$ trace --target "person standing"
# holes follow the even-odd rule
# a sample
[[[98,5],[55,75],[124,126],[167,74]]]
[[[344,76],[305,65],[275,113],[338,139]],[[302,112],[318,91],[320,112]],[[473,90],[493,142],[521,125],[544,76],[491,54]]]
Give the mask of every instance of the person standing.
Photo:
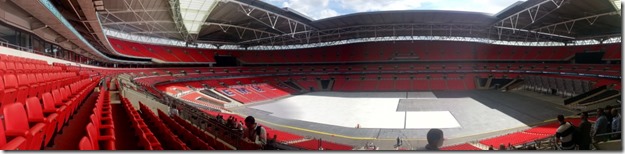
[[[559,115],[558,114],[557,119],[559,121],[560,125],[557,129],[555,134],[556,138],[556,143],[560,142],[561,144],[561,149],[564,150],[575,150],[576,144],[575,146],[575,142],[573,139],[575,131],[575,127],[570,123],[566,122],[564,117],[563,115]]]
[[[612,108],[611,114],[613,117],[613,119],[611,125],[611,131],[614,132],[621,132],[621,116],[619,111],[617,110],[619,109],[614,108],[613,110]],[[621,134],[613,134],[611,138],[612,139],[621,139]]]
[[[580,135],[578,139],[580,140],[575,142],[578,142],[579,150],[590,150],[590,145],[592,142],[591,133],[592,125],[588,120],[588,114],[587,112],[583,112],[581,117],[581,121],[579,125],[579,130],[580,130],[578,135]]]
[[[597,119],[593,128],[594,132],[591,134],[593,135],[595,144],[597,142],[605,141],[608,139],[607,136],[596,136],[598,135],[606,133],[610,133],[608,131],[608,123],[607,118],[604,113],[604,111],[602,108],[598,108],[600,109],[597,109],[597,113],[598,119]]]

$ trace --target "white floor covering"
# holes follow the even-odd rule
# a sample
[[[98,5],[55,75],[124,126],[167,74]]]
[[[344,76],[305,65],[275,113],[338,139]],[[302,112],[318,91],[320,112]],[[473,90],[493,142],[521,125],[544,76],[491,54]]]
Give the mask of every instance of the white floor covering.
[[[354,128],[358,125],[362,128],[380,128],[399,129],[403,128],[414,129],[443,128],[456,128],[461,127],[452,114],[448,111],[412,111],[406,112],[400,111],[396,111],[399,100],[407,97],[418,98],[425,97],[422,99],[435,99],[434,93],[428,92],[412,92],[408,93],[402,92],[373,92],[369,93],[365,92],[350,93],[346,92],[316,92],[307,94],[295,96],[269,103],[250,106],[253,108],[269,112],[271,112],[273,116],[290,119]]]

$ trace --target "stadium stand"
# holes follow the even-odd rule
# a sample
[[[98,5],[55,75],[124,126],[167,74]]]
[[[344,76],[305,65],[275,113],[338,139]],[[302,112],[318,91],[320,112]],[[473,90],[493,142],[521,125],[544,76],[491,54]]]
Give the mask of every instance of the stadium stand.
[[[590,122],[598,125],[600,120],[597,109],[609,106],[621,111],[622,67],[621,21],[619,1],[608,0],[586,1],[528,1],[518,2],[495,15],[461,11],[430,10],[357,13],[318,20],[310,18],[290,8],[279,8],[266,1],[240,0],[207,2],[207,15],[194,26],[189,26],[184,1],[153,0],[130,3],[125,0],[87,1],[41,1],[0,1],[0,149],[5,150],[352,150],[362,149],[362,139],[387,144],[389,139],[376,137],[393,134],[379,130],[375,138],[355,137],[346,134],[367,134],[371,128],[361,129],[360,123],[354,128],[341,127],[331,132],[315,131],[318,126],[295,124],[297,120],[250,108],[293,96],[329,92],[402,92],[406,94],[413,92],[430,92],[437,95],[452,95],[456,93],[512,93],[556,103],[535,105],[539,107],[555,106],[568,114],[566,120],[578,127],[582,121],[578,116],[583,110],[591,114]],[[510,129],[453,138],[454,144],[445,143],[441,150],[486,150],[488,146],[521,149],[537,148],[541,150],[560,149],[554,135],[560,126],[559,122],[530,115],[514,116],[518,112],[504,101],[487,105],[491,109],[512,116],[525,126]],[[620,130],[613,130],[594,139],[592,150],[622,150]],[[247,113],[256,116],[258,125],[266,129],[266,134],[242,124],[246,121]],[[267,135],[267,143],[255,143],[250,135]],[[422,149],[420,142],[412,147],[383,147],[383,150],[398,149]],[[443,130],[458,133],[462,127]],[[608,119],[621,117],[606,113]],[[601,136],[609,137],[608,141],[600,141]],[[425,140],[421,135],[414,140]],[[534,125],[527,121],[540,121]],[[562,113],[539,113],[543,115]]]

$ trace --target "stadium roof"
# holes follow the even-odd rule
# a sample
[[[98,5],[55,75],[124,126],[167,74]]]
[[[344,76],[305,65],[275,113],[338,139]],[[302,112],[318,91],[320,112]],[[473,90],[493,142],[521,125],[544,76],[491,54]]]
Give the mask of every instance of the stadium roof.
[[[101,21],[105,28],[132,34],[174,39],[192,43],[204,43],[248,46],[265,45],[285,45],[315,43],[359,38],[401,36],[441,36],[487,38],[495,40],[514,41],[548,41],[565,42],[582,39],[608,38],[621,35],[621,20],[620,12],[613,4],[612,0],[579,1],[575,0],[530,0],[520,3],[515,3],[496,15],[472,12],[431,10],[385,11],[357,13],[317,20],[313,20],[292,9],[280,8],[259,0],[227,0],[209,1],[205,13],[209,13],[200,29],[185,28],[183,20],[184,16],[175,15],[186,12],[177,10],[186,10],[180,4],[189,4],[192,0],[106,0],[104,4],[104,11],[99,11]]]

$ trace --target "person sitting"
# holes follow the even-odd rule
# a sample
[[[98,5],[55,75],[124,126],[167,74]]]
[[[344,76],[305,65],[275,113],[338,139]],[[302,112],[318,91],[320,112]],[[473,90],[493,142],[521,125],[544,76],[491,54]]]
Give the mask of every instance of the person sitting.
[[[563,115],[559,115],[558,114],[557,119],[559,121],[560,125],[557,129],[555,134],[556,138],[556,143],[561,142],[561,146],[562,150],[575,150],[576,145],[574,139],[573,141],[573,136],[575,132],[575,127],[570,123],[566,122],[564,117]]]
[[[244,121],[246,128],[244,131],[244,135],[245,139],[246,139],[262,146],[266,145],[267,141],[267,134],[265,128],[259,125],[255,122],[255,118],[251,116],[248,116]]]
[[[424,147],[426,151],[427,150],[439,150],[439,146],[440,148],[443,144],[444,140],[444,135],[442,130],[438,129],[430,129],[427,134],[427,140],[428,144]]]
[[[497,150],[507,150],[504,144],[503,143],[499,145],[499,149]]]

